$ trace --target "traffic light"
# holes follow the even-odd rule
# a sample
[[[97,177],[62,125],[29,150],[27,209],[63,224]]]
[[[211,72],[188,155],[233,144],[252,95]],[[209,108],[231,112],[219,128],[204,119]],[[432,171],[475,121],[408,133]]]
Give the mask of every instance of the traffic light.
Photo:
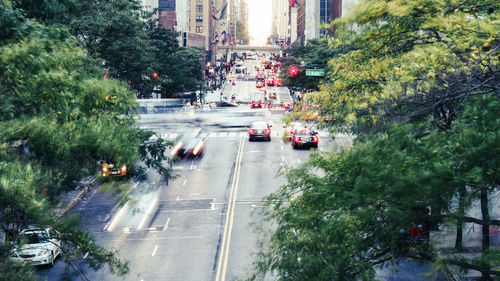
[[[158,73],[157,72],[153,72],[152,75],[153,78],[157,78],[158,77]]]
[[[297,76],[297,75],[299,72],[299,70],[297,66],[295,65],[291,65],[293,66],[290,66],[288,70],[289,74],[289,76],[293,77]]]

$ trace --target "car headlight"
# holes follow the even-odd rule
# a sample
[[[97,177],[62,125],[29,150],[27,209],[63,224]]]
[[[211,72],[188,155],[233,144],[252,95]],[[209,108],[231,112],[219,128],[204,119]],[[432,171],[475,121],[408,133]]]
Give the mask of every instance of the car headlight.
[[[102,170],[103,172],[107,172],[108,171],[107,167],[103,167]]]
[[[127,166],[125,165],[124,164],[121,168],[121,171],[124,172],[127,170]]]

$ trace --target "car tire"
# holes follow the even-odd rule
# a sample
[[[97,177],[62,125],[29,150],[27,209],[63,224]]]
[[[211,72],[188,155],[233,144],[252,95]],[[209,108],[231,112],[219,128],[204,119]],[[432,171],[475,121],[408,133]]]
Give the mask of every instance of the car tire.
[[[267,140],[268,141],[270,142],[271,141],[271,137],[269,136]]]
[[[295,149],[297,149],[296,145],[292,144],[292,148]]]
[[[253,140],[253,138],[249,137],[249,142],[252,142]]]

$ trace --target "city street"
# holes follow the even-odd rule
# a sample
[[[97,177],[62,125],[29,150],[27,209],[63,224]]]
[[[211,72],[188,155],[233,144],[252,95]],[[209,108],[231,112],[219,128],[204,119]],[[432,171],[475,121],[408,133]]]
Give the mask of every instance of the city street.
[[[209,111],[180,111],[167,114],[143,115],[139,121],[142,128],[158,131],[165,138],[173,140],[189,127],[203,127],[206,140],[204,153],[199,157],[183,159],[173,167],[176,178],[167,183],[150,170],[147,182],[134,183],[129,202],[120,204],[120,196],[95,190],[86,196],[73,210],[82,216],[82,226],[90,231],[100,245],[117,250],[120,257],[129,261],[130,273],[122,280],[232,280],[248,277],[251,273],[258,237],[253,224],[262,225],[260,212],[265,196],[277,190],[286,181],[279,173],[283,167],[293,167],[305,162],[314,150],[294,150],[288,142],[282,139],[284,112],[274,113],[267,108],[250,110],[248,103],[233,108],[213,109]],[[248,141],[247,126],[254,120],[267,120],[272,126],[272,142]],[[350,139],[340,135],[334,139],[324,131],[320,131],[319,151],[329,151],[333,149],[347,149]],[[248,99],[255,88],[255,81],[237,81],[235,86],[225,86],[223,93],[227,96],[235,95],[240,99]],[[53,280],[58,279],[64,271],[63,262],[57,262],[52,269],[41,269],[39,273]],[[86,277],[90,280],[117,280],[105,268],[96,272],[86,269]],[[277,88],[278,99],[289,100],[287,88]]]

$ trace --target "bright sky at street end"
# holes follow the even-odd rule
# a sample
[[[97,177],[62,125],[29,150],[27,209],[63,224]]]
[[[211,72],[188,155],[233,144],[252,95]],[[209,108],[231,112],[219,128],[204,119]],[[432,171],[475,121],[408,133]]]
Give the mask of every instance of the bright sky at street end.
[[[248,22],[248,26],[250,38],[250,45],[261,46],[266,45],[267,39],[271,33],[272,17],[272,0],[247,0],[248,6],[248,14],[249,18]]]

